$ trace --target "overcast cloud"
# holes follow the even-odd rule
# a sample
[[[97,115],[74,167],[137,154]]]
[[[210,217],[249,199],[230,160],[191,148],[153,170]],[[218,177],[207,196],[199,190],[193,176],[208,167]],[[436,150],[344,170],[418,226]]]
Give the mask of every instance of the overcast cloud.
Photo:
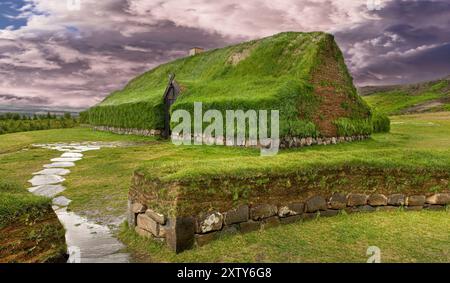
[[[334,34],[345,55],[349,67],[358,85],[398,83],[437,78],[450,74],[450,1],[414,0],[376,0],[372,1],[360,0],[285,0],[281,1],[259,0],[238,1],[180,0],[159,1],[155,0],[80,0],[80,10],[68,5],[66,0],[0,1],[0,100],[0,104],[41,104],[49,106],[87,107],[99,102],[110,92],[121,88],[134,76],[159,64],[185,55],[190,47],[199,46],[211,49],[284,31],[326,31]]]

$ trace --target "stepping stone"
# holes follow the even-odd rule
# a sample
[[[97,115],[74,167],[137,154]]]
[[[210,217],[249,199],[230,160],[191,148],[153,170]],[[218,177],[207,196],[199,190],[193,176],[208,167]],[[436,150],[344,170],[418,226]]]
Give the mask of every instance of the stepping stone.
[[[58,168],[51,168],[49,169],[45,169],[35,173],[32,174],[35,175],[55,175],[64,176],[70,173],[70,170],[66,169]]]
[[[53,162],[75,162],[81,160],[81,158],[68,158],[58,157],[60,158],[54,158],[50,160]]]
[[[65,181],[65,178],[62,177],[57,175],[35,175],[32,179],[28,181],[28,182],[32,184],[32,186],[39,186],[46,185],[57,184]]]
[[[82,158],[83,156],[83,154],[79,153],[74,153],[73,151],[71,152],[67,152],[61,155],[61,158]]]
[[[66,189],[64,186],[60,185],[43,185],[41,186],[33,187],[28,189],[28,191],[34,194],[34,195],[50,197],[53,197],[58,194],[62,192]]]
[[[44,168],[62,168],[73,167],[76,165],[72,162],[54,162],[56,163],[48,164],[44,165]]]
[[[66,198],[67,197],[61,196],[57,197],[52,200],[53,205],[60,206],[58,207],[67,206],[71,203],[71,200]]]
[[[81,147],[80,149],[82,152],[96,150],[100,150],[100,147],[92,147],[86,146],[88,147]]]

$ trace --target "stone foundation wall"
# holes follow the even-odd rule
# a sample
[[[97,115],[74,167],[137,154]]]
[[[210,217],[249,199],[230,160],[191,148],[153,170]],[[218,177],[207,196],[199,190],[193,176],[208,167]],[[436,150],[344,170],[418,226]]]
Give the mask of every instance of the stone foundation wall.
[[[361,212],[387,211],[402,208],[408,211],[416,211],[424,209],[433,210],[444,210],[450,203],[450,193],[420,194],[407,195],[398,193],[388,195],[377,193],[372,194],[356,193],[345,194],[341,193],[335,193],[328,197],[318,194],[310,197],[303,202],[290,202],[279,205],[268,203],[256,205],[248,204],[239,205],[227,211],[209,211],[192,216],[170,217],[157,212],[143,204],[129,200],[128,218],[129,226],[143,237],[150,238],[167,243],[173,251],[178,252],[198,246],[202,246],[224,234],[243,233],[269,228],[282,224],[286,224],[313,219],[319,216],[324,217],[334,216],[343,211],[348,213]]]
[[[124,135],[128,135],[147,136],[160,136],[161,134],[161,130],[145,129],[121,128],[106,126],[94,126],[93,129],[99,131],[111,132],[114,133]]]
[[[292,148],[309,146],[314,145],[329,145],[348,142],[364,140],[370,138],[370,136],[364,135],[357,135],[359,136],[343,137],[321,137],[315,138],[311,137],[307,138],[289,137],[282,137],[280,141],[280,148]],[[152,136],[161,136],[162,132],[161,130],[147,129],[119,128],[117,127],[101,126],[94,126],[93,129],[99,131],[110,132],[123,135]],[[207,137],[203,135],[202,137],[198,137],[192,136],[192,140],[199,139],[204,142],[206,141],[220,145],[224,145],[224,141],[223,137]],[[234,146],[256,147],[260,147],[260,145],[251,145],[250,141],[246,140],[243,144],[237,144]],[[184,138],[180,136],[181,137],[175,137],[173,138],[181,140]]]

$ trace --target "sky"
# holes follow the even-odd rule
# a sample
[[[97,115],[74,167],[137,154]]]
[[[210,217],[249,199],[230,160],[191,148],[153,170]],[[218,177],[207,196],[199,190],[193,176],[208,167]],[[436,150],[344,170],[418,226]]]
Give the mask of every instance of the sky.
[[[38,105],[56,107],[89,107],[98,103],[111,92],[123,88],[133,77],[160,64],[186,55],[191,47],[198,46],[208,49],[218,48],[243,41],[259,38],[285,31],[324,31],[334,34],[357,86],[408,83],[436,79],[450,74],[450,0],[237,0],[101,0],[0,0],[0,105]]]

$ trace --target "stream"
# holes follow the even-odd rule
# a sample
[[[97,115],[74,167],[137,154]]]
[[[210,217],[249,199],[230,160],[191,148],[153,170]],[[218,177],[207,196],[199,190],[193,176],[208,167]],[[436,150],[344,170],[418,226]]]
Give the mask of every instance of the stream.
[[[62,152],[61,156],[56,158],[50,159],[51,163],[44,165],[41,171],[33,173],[33,177],[28,181],[33,186],[27,189],[35,195],[44,196],[52,198],[53,209],[66,230],[65,238],[68,247],[69,263],[125,263],[130,262],[131,255],[122,251],[126,248],[119,240],[115,238],[112,232],[108,226],[95,223],[73,212],[68,211],[67,207],[72,201],[61,194],[67,189],[61,184],[65,181],[65,177],[70,173],[70,168],[75,167],[77,162],[83,158],[83,153],[88,151],[97,150],[106,147],[116,147],[121,145],[118,143],[85,142],[81,143],[70,143],[66,144],[62,143],[52,144],[35,144],[32,146]]]

